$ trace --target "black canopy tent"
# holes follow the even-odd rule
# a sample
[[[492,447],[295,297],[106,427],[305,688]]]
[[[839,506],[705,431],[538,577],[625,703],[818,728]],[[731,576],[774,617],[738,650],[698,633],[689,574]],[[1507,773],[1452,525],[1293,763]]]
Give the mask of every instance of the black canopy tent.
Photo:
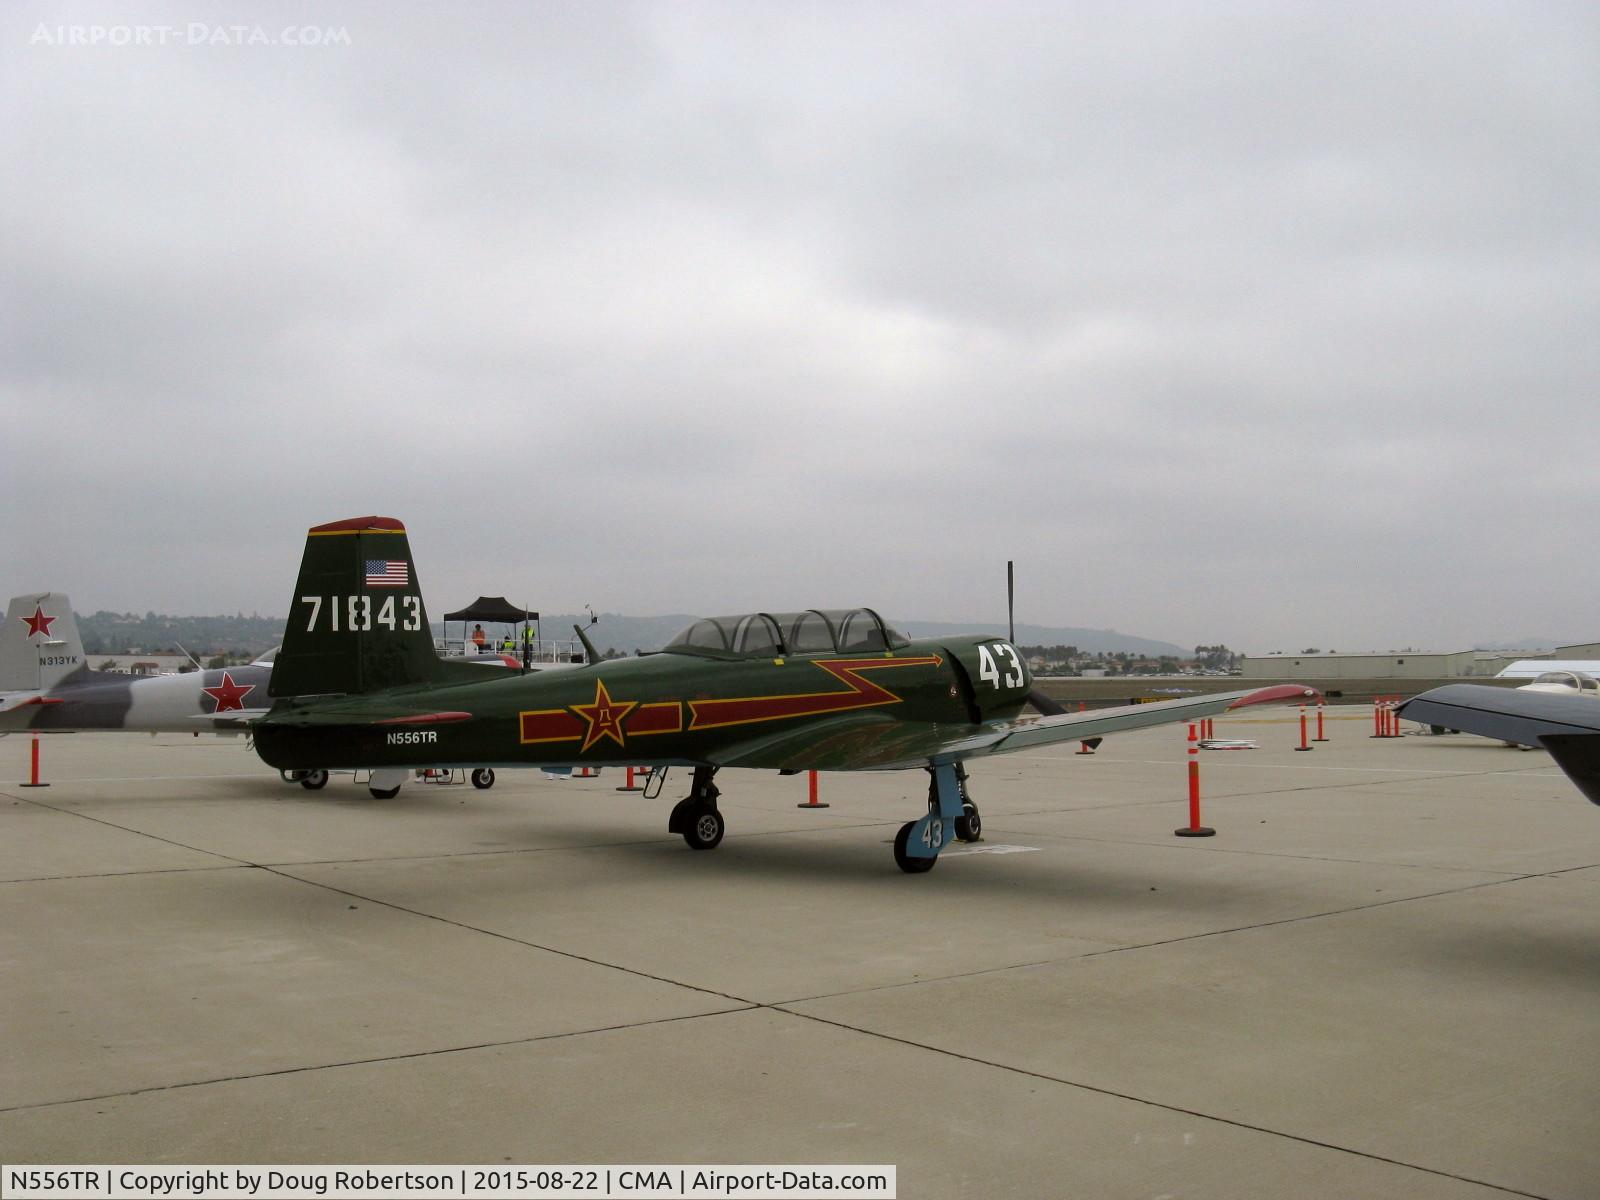
[[[444,614],[445,634],[448,639],[448,624],[453,621],[463,621],[463,647],[467,642],[467,632],[465,626],[467,622],[488,622],[515,626],[519,624],[526,625],[531,623],[535,625],[534,636],[538,637],[536,625],[539,619],[539,613],[510,604],[504,597],[480,597],[471,604],[460,610]],[[522,647],[526,666],[528,644],[526,637],[517,637],[517,641]]]
[[[444,614],[443,621],[488,621],[510,624],[538,621],[538,612],[527,611],[511,604],[503,597],[480,597],[463,610]]]

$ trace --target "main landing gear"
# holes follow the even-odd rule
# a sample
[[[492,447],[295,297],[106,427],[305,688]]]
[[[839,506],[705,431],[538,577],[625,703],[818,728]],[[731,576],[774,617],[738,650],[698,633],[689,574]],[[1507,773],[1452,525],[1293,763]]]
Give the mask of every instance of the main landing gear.
[[[967,788],[967,773],[960,762],[929,766],[928,816],[902,826],[894,841],[894,858],[900,869],[908,873],[923,873],[934,867],[938,854],[950,840],[978,842],[982,835],[981,815]],[[694,771],[690,793],[671,810],[668,832],[680,834],[693,850],[711,850],[725,837],[725,821],[716,804],[720,793],[713,780],[717,767],[697,766]]]
[[[717,768],[709,766],[697,766],[694,770],[691,793],[674,807],[669,818],[668,832],[681,834],[691,849],[708,850],[715,848],[722,840],[725,832],[725,822],[717,807],[717,800],[720,793],[712,780]]]
[[[981,837],[981,815],[967,792],[965,767],[959,763],[929,766],[929,814],[919,821],[908,823],[899,830],[894,841],[894,859],[901,870],[907,873],[923,873],[933,868],[939,853],[952,837],[967,842],[977,842]]]

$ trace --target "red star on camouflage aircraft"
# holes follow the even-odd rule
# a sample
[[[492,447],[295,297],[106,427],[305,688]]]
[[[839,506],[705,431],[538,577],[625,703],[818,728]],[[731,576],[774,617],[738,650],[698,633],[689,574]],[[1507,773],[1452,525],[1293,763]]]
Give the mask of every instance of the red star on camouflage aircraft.
[[[228,672],[224,671],[221,682],[213,687],[203,687],[201,691],[215,700],[215,713],[230,711],[243,711],[243,699],[256,688],[254,684],[241,685],[235,684]]]
[[[38,636],[49,637],[51,624],[59,618],[45,614],[37,603],[35,613],[30,616],[24,616],[20,618],[29,625],[28,637]]]

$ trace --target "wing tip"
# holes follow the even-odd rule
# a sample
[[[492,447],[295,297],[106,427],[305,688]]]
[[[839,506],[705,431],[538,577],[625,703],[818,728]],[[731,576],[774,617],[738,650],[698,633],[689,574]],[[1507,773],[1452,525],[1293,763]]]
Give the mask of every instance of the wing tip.
[[[1254,690],[1229,705],[1227,711],[1255,705],[1287,703],[1314,703],[1321,702],[1322,696],[1317,690],[1300,684],[1289,683],[1268,686]]]

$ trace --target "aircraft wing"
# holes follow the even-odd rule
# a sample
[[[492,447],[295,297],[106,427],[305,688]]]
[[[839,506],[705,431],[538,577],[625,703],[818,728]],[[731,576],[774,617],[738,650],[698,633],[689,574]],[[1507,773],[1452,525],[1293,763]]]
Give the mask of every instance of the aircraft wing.
[[[1296,683],[1180,698],[1174,700],[985,724],[939,724],[898,720],[878,712],[852,714],[738,743],[713,756],[717,766],[825,770],[901,769],[1064,743],[1098,740],[1107,734],[1190,720],[1258,704],[1315,702],[1319,693]]]
[[[959,758],[1029,749],[1052,744],[1086,740],[1117,732],[1191,720],[1255,705],[1316,702],[1320,697],[1316,690],[1293,683],[1261,688],[1179,698],[1173,700],[1012,721],[969,736],[944,748],[946,753]]]
[[[1600,806],[1600,703],[1585,696],[1570,696],[1470,684],[1449,684],[1424,692],[1399,706],[1399,714],[1409,720],[1546,749],[1556,764],[1591,801]]]

